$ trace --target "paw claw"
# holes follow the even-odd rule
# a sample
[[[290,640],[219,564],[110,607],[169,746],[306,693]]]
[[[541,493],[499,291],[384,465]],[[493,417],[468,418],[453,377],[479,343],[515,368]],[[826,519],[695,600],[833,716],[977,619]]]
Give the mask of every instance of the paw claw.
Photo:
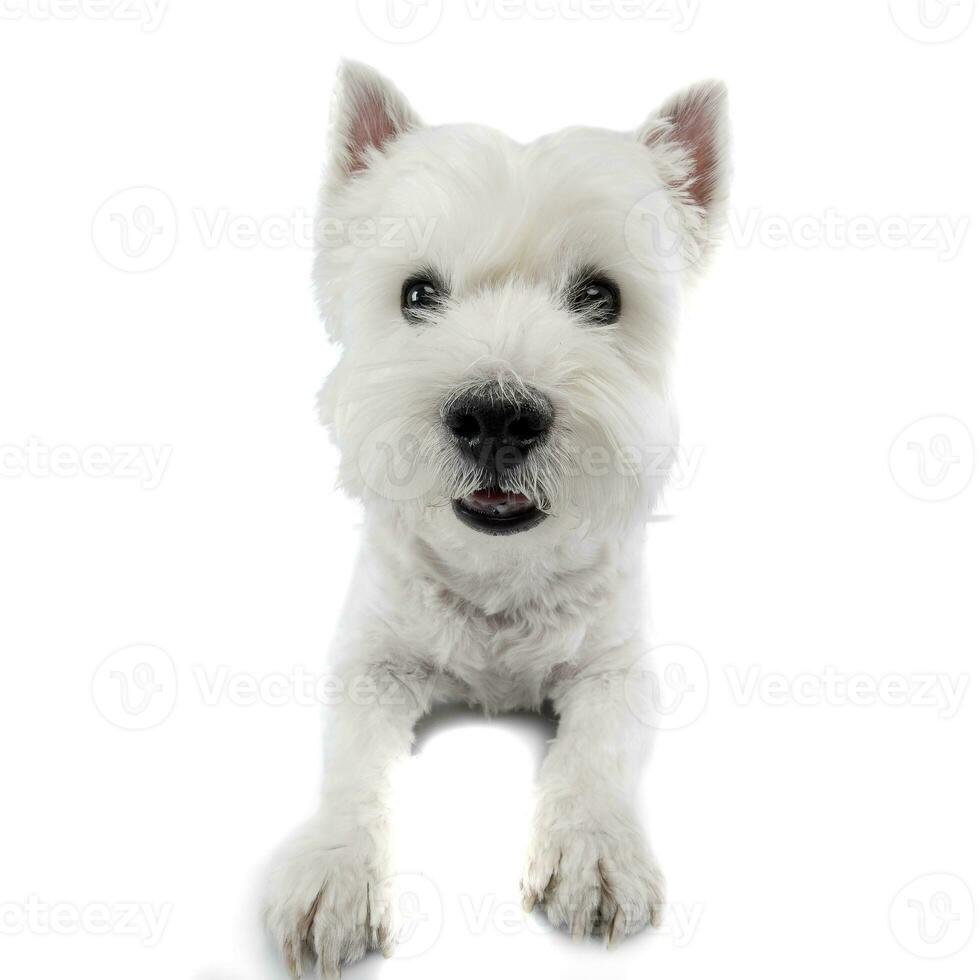
[[[322,825],[310,824],[285,845],[272,864],[266,888],[265,902],[267,927],[281,950],[290,975],[296,980],[302,977],[305,943],[312,948],[317,964],[315,974],[326,980],[340,980],[342,964],[357,961],[371,948],[379,948],[388,955],[392,953],[385,869],[375,853],[373,837],[367,833],[350,832],[342,845],[335,844]]]
[[[300,980],[301,976],[301,946],[296,940],[287,940],[282,949],[282,955],[287,969],[290,975],[295,980]]]
[[[612,949],[621,941],[625,934],[625,923],[623,914],[621,909],[617,908],[609,927],[607,937],[607,948]]]
[[[373,942],[373,947],[379,950],[384,958],[391,958],[395,951],[395,945],[394,940],[385,926],[381,925],[374,931]]]
[[[642,929],[652,919],[656,922],[663,899],[662,879],[649,854],[639,826],[627,826],[622,816],[610,820],[610,825],[617,827],[616,834],[606,832],[591,819],[580,826],[569,826],[567,810],[540,822],[535,829],[531,851],[522,887],[524,908],[527,912],[537,903],[543,906],[552,925],[569,930],[573,942],[580,942],[593,933],[604,937],[608,947],[613,947],[626,936]]]

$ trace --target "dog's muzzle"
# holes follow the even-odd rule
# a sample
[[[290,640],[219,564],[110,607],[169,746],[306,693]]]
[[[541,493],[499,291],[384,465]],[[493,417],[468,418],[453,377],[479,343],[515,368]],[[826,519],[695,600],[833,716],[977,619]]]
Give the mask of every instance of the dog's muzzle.
[[[452,503],[458,519],[468,526],[483,533],[507,534],[530,529],[547,516],[534,502],[522,494],[506,491],[508,473],[525,463],[531,453],[546,442],[554,417],[553,407],[545,396],[531,388],[511,393],[495,385],[474,388],[450,399],[443,413],[443,422],[460,453],[485,477],[485,486]]]

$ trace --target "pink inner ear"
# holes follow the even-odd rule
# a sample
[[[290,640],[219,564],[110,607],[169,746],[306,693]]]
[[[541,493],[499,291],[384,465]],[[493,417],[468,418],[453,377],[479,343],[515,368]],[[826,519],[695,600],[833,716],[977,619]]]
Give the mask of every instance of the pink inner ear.
[[[385,144],[397,135],[397,127],[377,93],[357,93],[351,108],[351,119],[346,142],[348,164],[347,171],[351,174],[367,169],[369,149],[381,150]]]
[[[702,97],[682,107],[675,118],[674,137],[687,148],[693,160],[693,175],[687,190],[695,203],[702,207],[707,207],[715,191],[718,161],[713,114]]]
[[[683,146],[690,156],[692,167],[690,176],[685,186],[693,202],[703,208],[709,207],[717,193],[721,150],[719,146],[719,99],[724,99],[724,90],[710,83],[685,93],[663,109],[663,117],[671,123],[670,129],[655,128],[646,136],[647,145],[653,146],[666,138]]]
[[[395,135],[395,128],[390,116],[386,112],[378,99],[365,92],[359,92],[351,108],[351,121],[347,136],[347,148],[348,172],[352,174],[367,168],[368,148],[379,150]]]

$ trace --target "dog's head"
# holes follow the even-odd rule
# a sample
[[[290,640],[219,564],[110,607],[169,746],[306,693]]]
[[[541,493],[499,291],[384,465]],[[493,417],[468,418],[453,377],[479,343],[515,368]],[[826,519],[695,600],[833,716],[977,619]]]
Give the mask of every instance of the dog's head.
[[[466,125],[426,127],[396,88],[369,68],[347,62],[340,71],[330,149],[317,227],[316,291],[331,334],[342,346],[342,355],[321,396],[322,412],[341,450],[341,483],[369,506],[392,509],[422,532],[471,548],[501,538],[548,546],[560,535],[616,529],[645,517],[664,482],[666,453],[677,441],[665,379],[681,287],[702,264],[724,212],[727,183],[725,89],[718,83],[702,84],[670,100],[633,134],[574,127],[522,145],[489,128]]]

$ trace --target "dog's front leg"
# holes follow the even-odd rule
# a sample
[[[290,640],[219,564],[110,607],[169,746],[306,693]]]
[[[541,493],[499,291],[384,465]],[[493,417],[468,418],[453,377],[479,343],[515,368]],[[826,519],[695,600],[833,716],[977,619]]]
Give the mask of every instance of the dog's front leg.
[[[428,708],[432,694],[432,679],[395,670],[391,665],[348,666],[333,678],[326,732],[326,766],[322,799],[319,811],[288,840],[273,860],[266,888],[265,913],[267,925],[294,976],[301,974],[304,946],[317,957],[323,977],[339,977],[341,964],[359,959],[370,948],[389,954],[393,944],[388,905],[388,792],[393,765],[410,750],[415,723]]]
[[[604,932],[610,944],[627,934],[658,922],[663,901],[663,883],[634,812],[633,796],[650,733],[636,714],[636,701],[626,699],[627,669],[614,666],[602,673],[591,667],[586,675],[565,683],[551,694],[560,719],[557,735],[542,766],[528,858],[522,885],[526,910],[541,902],[554,926],[569,929],[575,939],[591,932]]]

